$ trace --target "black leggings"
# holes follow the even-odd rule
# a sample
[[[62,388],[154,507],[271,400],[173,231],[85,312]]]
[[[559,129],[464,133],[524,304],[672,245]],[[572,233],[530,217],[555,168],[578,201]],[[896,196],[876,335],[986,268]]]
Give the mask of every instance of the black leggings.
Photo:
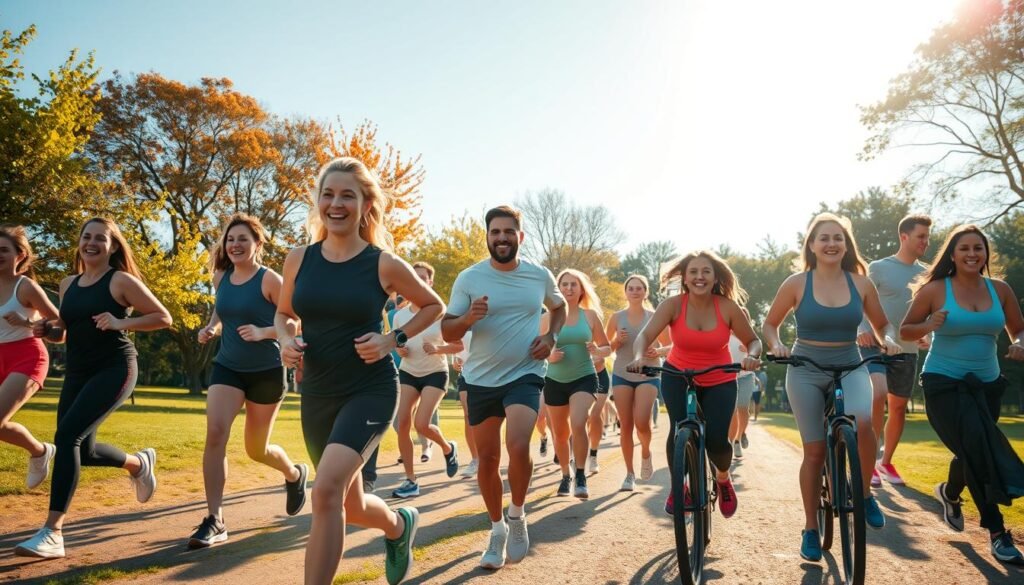
[[[720,471],[728,470],[731,464],[733,453],[728,438],[729,427],[736,407],[737,385],[735,380],[721,384],[708,387],[695,385],[698,403],[705,422],[705,443],[708,456],[713,465]],[[687,414],[686,401],[687,390],[685,381],[680,377],[664,373],[661,384],[663,397],[672,424],[667,439],[667,448],[669,468],[673,468],[674,434],[675,424],[685,419]]]
[[[933,383],[942,382],[945,377],[932,374],[923,374],[921,380],[926,402],[926,414],[929,422],[942,442],[954,455],[950,462],[946,490],[946,496],[952,499],[958,499],[966,487],[979,511],[981,526],[994,533],[1004,531],[1003,517],[997,504],[987,500],[985,489],[973,475],[965,467],[961,456],[970,457],[975,446],[963,444],[959,427],[960,395],[956,392],[934,393]],[[984,398],[989,414],[996,423],[1000,415],[1003,386],[985,392]]]
[[[112,445],[96,443],[96,433],[100,424],[130,396],[135,386],[137,375],[136,357],[130,355],[123,362],[102,366],[88,371],[68,372],[64,380],[58,405],[57,418],[57,428],[54,440],[56,447],[53,468],[50,503],[49,510],[55,512],[67,512],[72,497],[76,489],[82,466],[123,468],[126,460],[126,454]]]

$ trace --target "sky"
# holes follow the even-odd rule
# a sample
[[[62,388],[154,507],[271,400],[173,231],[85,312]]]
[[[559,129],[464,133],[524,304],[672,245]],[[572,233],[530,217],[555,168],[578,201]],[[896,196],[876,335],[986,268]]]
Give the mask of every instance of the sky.
[[[858,107],[884,98],[888,80],[903,71],[934,28],[954,15],[958,0],[862,0],[854,4],[808,0],[646,0],[366,2],[219,0],[169,2],[9,0],[0,3],[0,28],[18,31],[34,23],[39,33],[22,58],[27,71],[40,75],[62,63],[72,48],[94,53],[104,75],[152,71],[188,83],[204,77],[227,77],[275,114],[305,116],[353,127],[365,119],[378,124],[379,136],[408,155],[423,155],[423,222],[434,228],[465,212],[475,214],[538,189],[557,188],[578,204],[607,206],[625,235],[618,251],[625,253],[644,241],[671,239],[681,251],[727,244],[739,252],[753,252],[766,236],[791,246],[820,202],[833,203],[873,186],[890,187],[916,162],[909,148],[866,163],[856,159],[868,134],[860,124]]]

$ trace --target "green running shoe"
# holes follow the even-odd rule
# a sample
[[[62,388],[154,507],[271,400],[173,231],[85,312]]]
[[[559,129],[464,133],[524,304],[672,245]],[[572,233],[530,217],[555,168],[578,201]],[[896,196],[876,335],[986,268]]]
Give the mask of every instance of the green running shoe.
[[[397,585],[405,580],[410,574],[413,564],[412,548],[418,526],[418,509],[410,507],[404,507],[396,510],[397,514],[403,518],[405,526],[403,533],[398,539],[385,539],[386,551],[385,568],[387,581],[391,585]]]

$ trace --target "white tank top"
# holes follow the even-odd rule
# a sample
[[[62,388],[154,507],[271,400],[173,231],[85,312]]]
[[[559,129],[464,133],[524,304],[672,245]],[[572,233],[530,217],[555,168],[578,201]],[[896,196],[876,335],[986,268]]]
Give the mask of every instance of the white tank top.
[[[439,372],[447,372],[448,368],[445,354],[438,354],[428,355],[423,349],[423,344],[428,342],[437,347],[445,345],[441,332],[440,321],[436,321],[424,331],[408,339],[406,346],[409,354],[402,359],[399,369],[415,376],[420,377]],[[415,316],[408,305],[394,314],[394,328],[400,328],[410,321]]]
[[[11,297],[0,306],[0,343],[5,343],[17,341],[33,337],[31,328],[11,326],[2,316],[12,311],[29,320],[34,320],[38,319],[38,312],[22,305],[18,300],[17,295],[18,290],[25,277],[21,275],[16,282]]]

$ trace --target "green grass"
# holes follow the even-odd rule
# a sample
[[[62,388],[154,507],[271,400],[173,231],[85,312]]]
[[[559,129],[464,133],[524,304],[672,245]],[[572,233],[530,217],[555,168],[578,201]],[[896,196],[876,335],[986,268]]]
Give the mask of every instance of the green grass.
[[[140,387],[135,391],[135,405],[127,402],[100,426],[98,440],[131,452],[148,447],[157,448],[159,472],[170,481],[170,486],[161,477],[161,489],[167,486],[202,497],[201,465],[206,433],[205,396],[191,396],[183,389]],[[60,379],[48,379],[45,387],[16,414],[13,420],[24,425],[40,440],[52,440],[56,424],[56,407],[59,396]],[[277,419],[270,441],[283,447],[294,461],[309,461],[301,430],[298,395],[288,394]],[[248,473],[265,475],[277,481],[278,472],[247,459],[244,447],[244,411],[236,418],[228,448],[230,472],[227,488],[229,492],[246,487],[232,481],[233,477]],[[0,443],[0,497],[28,493],[23,482],[28,460],[25,451],[5,443]],[[443,400],[441,407],[441,427],[446,436],[463,441],[462,410],[457,400]],[[124,481],[125,472],[108,468],[90,468],[83,471],[80,486],[89,486],[99,482]],[[381,466],[390,465],[396,456],[385,452],[397,452],[396,433],[388,432],[382,443]],[[47,483],[31,492],[48,489]]]
[[[946,479],[950,457],[950,453],[935,434],[923,413],[907,414],[907,423],[893,462],[910,488],[930,498],[936,484]],[[801,444],[794,417],[790,414],[762,412],[759,418],[772,434],[797,446]],[[1024,417],[1003,415],[998,425],[1018,453],[1024,453]],[[1007,526],[1019,530],[1024,529],[1024,505],[1019,499],[1012,507],[1001,507]],[[978,514],[972,502],[964,507],[965,514],[976,519]],[[970,496],[965,492],[963,496],[966,502],[971,502]]]
[[[123,570],[107,568],[93,569],[80,573],[71,576],[47,580],[44,585],[92,585],[112,581],[126,579],[142,575],[153,574],[163,571],[164,567],[153,566],[140,569],[130,570]]]

